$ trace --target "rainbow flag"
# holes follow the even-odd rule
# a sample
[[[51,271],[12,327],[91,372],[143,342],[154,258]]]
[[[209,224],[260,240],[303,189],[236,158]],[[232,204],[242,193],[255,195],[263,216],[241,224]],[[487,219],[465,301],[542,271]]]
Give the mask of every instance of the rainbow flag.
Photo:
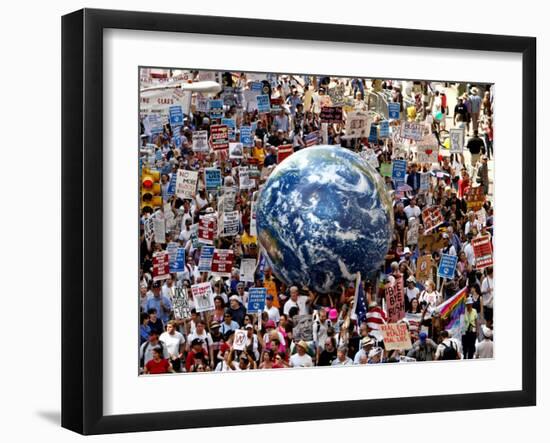
[[[465,287],[459,291],[453,296],[444,302],[437,306],[437,308],[445,325],[445,329],[450,332],[450,335],[460,337],[462,333],[462,326],[464,321],[465,303],[467,292],[467,288]]]

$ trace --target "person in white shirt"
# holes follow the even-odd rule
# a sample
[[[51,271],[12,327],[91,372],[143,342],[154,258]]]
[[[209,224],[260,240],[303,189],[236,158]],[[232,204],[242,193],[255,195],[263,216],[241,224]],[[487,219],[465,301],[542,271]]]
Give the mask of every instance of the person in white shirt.
[[[418,287],[416,287],[416,282],[415,278],[411,275],[407,280],[407,285],[405,291],[408,301],[409,305],[412,301],[412,300],[418,298],[420,291]]]
[[[347,352],[348,354],[348,349],[346,346],[342,346],[338,348],[337,354],[337,358],[333,361],[331,365],[334,366],[341,366],[350,365],[354,364],[352,359],[348,357]]]
[[[183,241],[185,245],[190,239],[192,234],[191,226],[192,222],[192,218],[185,218],[184,220],[184,224],[185,226],[181,231],[179,235],[178,240]]]
[[[483,336],[483,340],[477,343],[475,353],[473,358],[493,358],[493,340],[492,342],[493,331],[485,325],[482,325],[481,328]]]
[[[280,319],[280,314],[279,309],[274,306],[273,305],[273,296],[269,294],[266,297],[266,302],[265,306],[264,311],[268,313],[268,317],[270,321],[271,320],[276,324],[278,324]]]
[[[296,346],[297,352],[290,357],[290,367],[313,367],[313,362],[311,356],[307,355],[308,346],[305,341],[301,340]]]
[[[468,243],[464,244],[463,250],[466,256],[469,265],[473,267],[475,266],[475,256],[473,247],[471,243],[471,242],[473,238],[473,234],[471,232],[467,234]]]
[[[177,373],[181,370],[181,360],[185,347],[186,340],[183,334],[182,334],[176,330],[176,321],[172,320],[167,323],[166,329],[167,330],[160,335],[159,339],[166,347],[169,356],[170,362]]]
[[[420,208],[416,205],[416,198],[412,197],[414,198],[411,198],[409,204],[404,210],[405,214],[406,214],[407,218],[416,217],[414,218],[419,219],[421,212]]]
[[[292,286],[289,291],[290,293],[290,298],[286,302],[283,309],[283,313],[288,316],[289,312],[292,307],[296,307],[300,310],[298,315],[307,315],[307,308],[306,304],[309,297],[303,295],[299,295],[298,287]]]

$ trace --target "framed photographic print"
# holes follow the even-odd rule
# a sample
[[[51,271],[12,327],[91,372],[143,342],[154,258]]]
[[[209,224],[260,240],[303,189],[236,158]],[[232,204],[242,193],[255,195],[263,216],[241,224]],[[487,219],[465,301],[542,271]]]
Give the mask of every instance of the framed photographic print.
[[[535,405],[536,399],[536,307],[535,38],[231,18],[85,9],[62,17],[63,186],[62,426],[84,434],[94,434]],[[513,93],[518,104],[513,113],[505,98]]]

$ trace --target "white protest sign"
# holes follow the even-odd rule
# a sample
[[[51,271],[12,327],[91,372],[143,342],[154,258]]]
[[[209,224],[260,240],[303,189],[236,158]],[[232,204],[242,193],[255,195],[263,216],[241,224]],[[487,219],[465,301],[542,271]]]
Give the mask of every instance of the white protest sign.
[[[157,212],[154,217],[153,222],[154,235],[154,239],[156,243],[166,243],[165,234],[166,230],[165,219],[161,212]]]
[[[420,141],[417,146],[417,154],[418,162],[423,163],[437,163],[439,151],[437,139],[434,134],[429,134]]]
[[[198,176],[198,171],[181,170],[177,170],[176,190],[176,194],[179,198],[184,199],[193,199],[195,196],[197,182]]]
[[[238,234],[239,230],[239,211],[232,211],[223,213],[223,230],[220,236],[227,237],[234,236]]]
[[[214,299],[211,285],[208,281],[204,283],[199,283],[191,286],[193,297],[195,304],[195,308],[198,313],[214,310]]]
[[[257,202],[259,195],[259,191],[255,191],[252,196],[251,204],[250,219],[250,234],[253,236],[257,236],[257,229],[256,216]]]
[[[239,142],[235,142],[237,143],[229,143],[229,158],[232,159],[242,159],[243,157],[243,144]]]
[[[424,126],[422,123],[403,121],[401,127],[401,137],[405,139],[421,140],[423,135]]]
[[[254,186],[254,181],[250,179],[250,176],[248,167],[239,167],[239,188],[242,190],[248,190],[253,188]]]
[[[194,152],[209,152],[208,133],[205,129],[200,131],[194,131],[192,135],[192,141],[193,143],[192,148]]]
[[[450,144],[450,153],[463,153],[464,144],[465,132],[464,128],[453,128],[449,130]]]
[[[151,216],[144,221],[145,239],[148,247],[150,248],[152,242],[154,238],[154,220],[152,216]]]
[[[249,282],[254,282],[254,275],[256,267],[256,259],[252,258],[253,259],[246,259],[242,258],[240,266],[240,281]]]
[[[239,329],[235,331],[233,345],[233,349],[235,350],[242,351],[245,349],[247,341],[247,334],[245,330]]]
[[[351,112],[347,114],[346,124],[345,128],[346,138],[359,138],[368,137],[370,129],[370,123],[369,118],[367,113],[358,111],[356,112]]]

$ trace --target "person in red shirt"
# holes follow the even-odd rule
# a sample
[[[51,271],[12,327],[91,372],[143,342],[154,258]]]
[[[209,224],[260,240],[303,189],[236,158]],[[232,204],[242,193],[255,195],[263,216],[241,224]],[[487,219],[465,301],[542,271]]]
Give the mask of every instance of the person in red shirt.
[[[158,347],[152,350],[153,358],[146,363],[144,370],[144,374],[162,374],[171,372],[175,372],[174,371],[168,359],[162,358],[161,351]]]
[[[470,186],[470,178],[468,173],[466,169],[462,169],[462,175],[458,182],[458,198],[463,199]]]
[[[202,361],[205,357],[203,346],[203,340],[199,338],[195,338],[191,343],[191,348],[187,356],[185,365],[187,372],[191,372],[198,360]]]

